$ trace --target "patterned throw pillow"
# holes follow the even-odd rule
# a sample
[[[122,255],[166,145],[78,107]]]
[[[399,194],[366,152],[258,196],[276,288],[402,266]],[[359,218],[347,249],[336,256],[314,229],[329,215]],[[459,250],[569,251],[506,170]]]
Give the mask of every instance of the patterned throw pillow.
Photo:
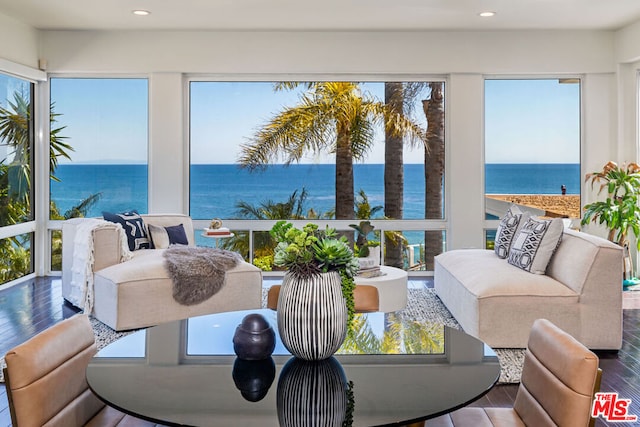
[[[501,220],[496,232],[494,250],[497,256],[503,259],[507,258],[512,241],[521,222],[523,217],[528,217],[528,214],[524,214],[516,205],[511,205],[504,216]]]
[[[104,219],[108,221],[121,224],[126,234],[129,248],[132,251],[140,249],[150,249],[150,244],[145,225],[142,218],[137,211],[133,210],[134,211],[115,214],[108,212],[102,212]]]
[[[149,224],[148,227],[153,247],[157,249],[162,249],[167,248],[172,244],[177,244],[188,245],[188,241],[183,224],[181,224],[174,226],[162,227]]]
[[[508,263],[527,271],[536,274],[545,274],[547,266],[553,254],[561,241],[564,226],[562,220],[558,218],[550,220],[544,220],[534,217],[530,217],[523,224],[512,241],[508,258]]]

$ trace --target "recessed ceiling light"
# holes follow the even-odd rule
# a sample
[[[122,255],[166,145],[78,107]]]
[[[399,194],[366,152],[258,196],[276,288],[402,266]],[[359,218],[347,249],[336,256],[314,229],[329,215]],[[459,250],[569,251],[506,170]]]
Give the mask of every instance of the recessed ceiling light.
[[[145,16],[150,15],[151,12],[150,12],[146,10],[134,10],[131,12],[135,15],[141,16]]]
[[[496,15],[496,12],[489,11],[485,11],[478,14],[481,17],[492,17]]]

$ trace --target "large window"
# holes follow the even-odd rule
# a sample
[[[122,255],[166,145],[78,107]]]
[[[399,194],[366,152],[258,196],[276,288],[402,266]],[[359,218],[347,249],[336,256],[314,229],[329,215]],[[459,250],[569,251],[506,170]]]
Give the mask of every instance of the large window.
[[[147,169],[148,135],[148,83],[146,79],[117,78],[94,79],[86,78],[51,78],[51,105],[55,120],[51,123],[52,143],[56,138],[65,156],[60,157],[57,165],[53,170],[50,190],[52,205],[51,219],[61,219],[78,216],[100,216],[102,211],[120,212],[134,209],[142,213],[147,213],[148,176]]]
[[[190,86],[190,215],[196,219],[216,218],[251,220],[298,219],[347,219],[355,222],[371,219],[419,220],[444,218],[444,82],[320,82],[300,83],[191,81]],[[425,247],[425,231],[398,232],[407,239],[399,245],[395,255],[388,245],[385,251],[385,261],[406,267],[425,268],[424,260],[443,250],[443,232],[431,233]],[[263,234],[254,236],[256,255],[261,253],[260,244],[269,238]],[[236,241],[248,239],[244,232]],[[229,239],[224,244],[233,245],[235,240]],[[390,229],[388,242],[395,236]]]
[[[25,223],[33,220],[33,168],[34,108],[33,101],[34,85],[30,82],[17,78],[0,74],[0,227]],[[21,277],[33,271],[31,248],[33,233],[10,235],[0,240],[0,284]]]
[[[90,217],[101,216],[103,211],[120,212],[135,210],[141,213],[147,213],[148,193],[147,155],[148,151],[148,83],[146,79],[117,78],[94,79],[90,78],[52,78],[50,86],[51,94],[51,151],[58,153],[57,161],[51,165],[50,193],[51,203],[50,219],[57,220],[79,217]],[[51,270],[61,270],[61,231],[51,231]]]
[[[493,79],[485,81],[485,198],[487,219],[497,219],[505,212],[509,203],[516,203],[544,216],[574,218],[580,218],[580,79],[534,79],[518,80]],[[493,236],[490,232],[486,238],[490,242]]]

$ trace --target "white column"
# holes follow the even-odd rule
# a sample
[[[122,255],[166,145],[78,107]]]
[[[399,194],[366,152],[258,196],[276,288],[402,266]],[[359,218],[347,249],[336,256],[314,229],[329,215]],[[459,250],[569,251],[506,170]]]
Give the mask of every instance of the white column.
[[[484,80],[480,74],[451,74],[449,81],[447,99],[447,119],[448,123],[446,173],[445,185],[447,186],[447,214],[449,218],[449,228],[447,232],[447,250],[463,248],[484,248],[484,144],[483,106]]]
[[[184,119],[185,104],[183,77],[181,73],[155,73],[150,75],[149,80],[149,191],[148,199],[150,213],[187,213],[188,208],[185,193],[188,188],[188,147]]]

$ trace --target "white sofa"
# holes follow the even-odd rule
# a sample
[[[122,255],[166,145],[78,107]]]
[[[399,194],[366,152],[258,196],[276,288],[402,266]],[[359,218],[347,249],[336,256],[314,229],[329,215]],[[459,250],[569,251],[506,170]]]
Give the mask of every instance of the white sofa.
[[[175,301],[172,294],[172,282],[163,264],[162,249],[144,249],[133,251],[131,259],[121,263],[122,251],[117,226],[113,224],[93,230],[94,258],[94,301],[93,314],[97,319],[118,331],[150,326],[161,323],[200,315],[218,312],[260,308],[262,295],[262,275],[260,269],[244,261],[226,273],[225,284],[218,293],[202,303],[191,305],[182,305]],[[71,290],[71,267],[74,254],[74,240],[77,227],[84,219],[79,218],[66,221],[63,225],[63,264],[62,287],[63,296],[68,302]],[[167,215],[141,215],[145,223],[160,226],[172,226],[183,224],[190,246],[195,244],[193,224],[189,216],[177,214]]]
[[[435,257],[435,292],[466,332],[482,340],[494,348],[525,348],[531,327],[535,319],[546,318],[570,334],[591,349],[620,349],[622,342],[622,275],[623,255],[620,247],[604,239],[565,228],[561,243],[549,262],[545,275],[533,274],[511,265],[505,259],[501,259],[491,250],[471,249],[451,250]]]

